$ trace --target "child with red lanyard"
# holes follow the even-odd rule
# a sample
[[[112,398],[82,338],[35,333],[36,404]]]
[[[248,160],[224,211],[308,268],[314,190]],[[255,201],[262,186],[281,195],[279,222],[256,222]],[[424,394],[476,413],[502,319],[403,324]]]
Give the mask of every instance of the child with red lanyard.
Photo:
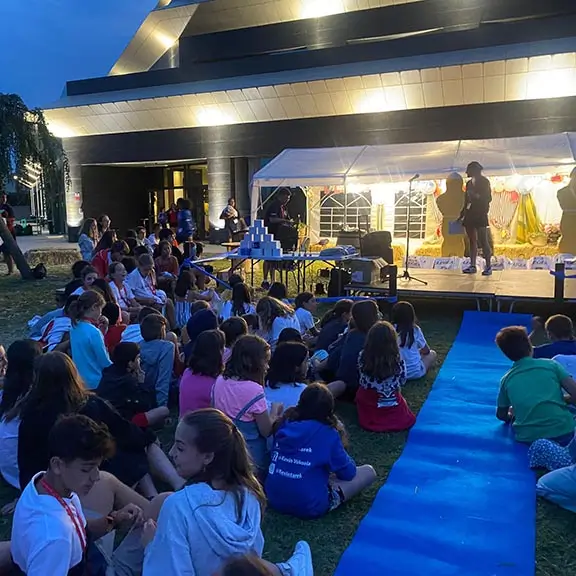
[[[406,381],[406,367],[399,350],[397,333],[392,325],[387,322],[377,322],[368,333],[363,351],[359,355],[358,365],[360,374],[359,387],[356,396],[356,402],[360,424],[364,429],[376,432],[390,432],[406,430],[413,426],[416,419],[407,404],[401,392],[401,387]]]
[[[132,291],[126,280],[128,274],[126,268],[122,262],[113,262],[109,268],[110,287],[116,301],[123,312],[128,312],[131,316],[136,317],[142,307],[136,300]]]
[[[50,463],[47,471],[36,474],[24,490],[16,506],[12,530],[11,551],[14,564],[14,574],[63,576],[67,575],[82,576],[86,574],[86,551],[89,540],[100,538],[112,530],[117,524],[127,522],[142,522],[142,510],[134,504],[129,504],[122,509],[107,515],[86,521],[79,498],[88,494],[99,478],[99,467],[102,461],[113,455],[114,443],[106,427],[84,416],[75,415],[61,418],[51,430],[49,437]]]

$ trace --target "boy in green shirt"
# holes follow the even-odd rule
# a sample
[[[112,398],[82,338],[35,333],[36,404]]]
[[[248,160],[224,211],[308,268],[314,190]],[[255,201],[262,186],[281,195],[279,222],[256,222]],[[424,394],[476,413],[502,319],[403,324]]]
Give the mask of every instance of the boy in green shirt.
[[[550,439],[563,446],[567,446],[574,437],[575,424],[564,397],[564,390],[568,393],[570,402],[576,403],[576,383],[564,368],[553,360],[533,358],[533,350],[525,327],[513,326],[502,329],[496,336],[496,342],[501,350],[515,365],[502,377],[496,417],[505,422],[512,422],[517,442],[529,443],[542,439]]]

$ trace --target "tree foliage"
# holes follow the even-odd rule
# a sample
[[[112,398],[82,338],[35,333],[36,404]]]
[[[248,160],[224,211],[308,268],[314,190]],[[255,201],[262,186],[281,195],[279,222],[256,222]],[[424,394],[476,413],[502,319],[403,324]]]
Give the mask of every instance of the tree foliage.
[[[64,182],[67,186],[70,180],[68,160],[62,146],[62,141],[51,134],[46,124],[43,112],[39,109],[29,109],[17,94],[0,94],[0,184],[14,175],[26,174],[26,163],[31,164],[40,170],[42,182],[48,192],[53,187],[55,182],[61,182],[61,176],[64,172]]]

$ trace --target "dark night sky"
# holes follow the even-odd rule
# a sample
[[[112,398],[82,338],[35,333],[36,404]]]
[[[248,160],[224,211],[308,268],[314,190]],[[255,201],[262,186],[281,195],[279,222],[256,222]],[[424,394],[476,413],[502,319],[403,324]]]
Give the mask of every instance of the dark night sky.
[[[29,107],[46,106],[60,97],[66,81],[76,79],[106,75],[136,31],[144,18],[157,5],[157,0],[0,0],[0,92],[20,94]]]

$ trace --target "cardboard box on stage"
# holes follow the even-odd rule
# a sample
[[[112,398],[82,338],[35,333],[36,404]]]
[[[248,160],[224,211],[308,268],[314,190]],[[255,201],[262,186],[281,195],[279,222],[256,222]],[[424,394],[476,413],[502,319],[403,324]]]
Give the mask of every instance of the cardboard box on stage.
[[[388,264],[383,258],[366,258],[357,258],[349,260],[346,264],[349,268],[352,276],[351,283],[366,285],[381,283],[382,270],[387,268]]]

